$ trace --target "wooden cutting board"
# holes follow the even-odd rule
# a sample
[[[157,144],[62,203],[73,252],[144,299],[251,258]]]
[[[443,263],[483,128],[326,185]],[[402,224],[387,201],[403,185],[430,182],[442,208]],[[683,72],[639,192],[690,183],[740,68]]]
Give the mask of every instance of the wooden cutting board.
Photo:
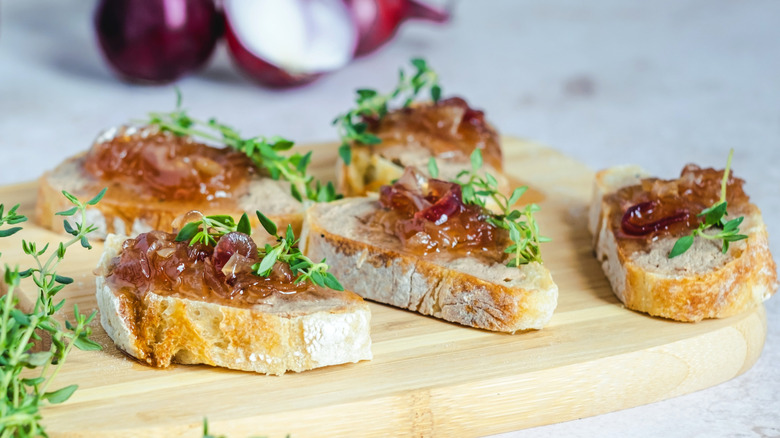
[[[96,321],[95,336],[105,349],[97,352],[73,351],[52,388],[78,383],[79,388],[67,403],[42,410],[51,437],[200,437],[203,418],[208,418],[212,432],[236,438],[259,435],[271,437],[348,436],[477,436],[570,420],[645,404],[713,386],[747,371],[759,357],[767,331],[764,306],[736,317],[690,324],[667,321],[626,310],[616,299],[592,253],[585,216],[593,175],[585,166],[549,148],[514,139],[505,139],[506,170],[536,190],[530,193],[543,206],[539,219],[543,233],[555,241],[543,246],[543,257],[560,289],[559,305],[548,327],[542,330],[508,335],[466,328],[399,309],[371,303],[374,360],[274,377],[202,366],[176,366],[161,370],[142,365],[119,352]],[[98,243],[92,251],[73,248],[59,271],[77,280],[61,292],[70,309],[75,302],[84,311],[95,309],[93,269],[102,249]],[[20,249],[20,237],[35,241],[57,241],[63,237],[28,224],[24,232],[0,241],[3,263],[28,265]],[[0,188],[0,203],[21,203],[23,212],[31,214],[35,199],[35,183]],[[312,168],[322,177],[332,177],[336,145],[317,145]]]

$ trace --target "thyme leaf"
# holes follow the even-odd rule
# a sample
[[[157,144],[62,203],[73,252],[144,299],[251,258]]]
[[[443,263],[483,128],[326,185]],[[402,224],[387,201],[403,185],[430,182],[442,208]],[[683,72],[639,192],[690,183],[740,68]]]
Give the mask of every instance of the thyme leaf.
[[[202,215],[200,220],[190,222],[184,225],[177,234],[175,241],[179,242],[184,241],[189,241],[189,245],[194,245],[198,243],[210,246],[215,246],[220,237],[228,233],[238,231],[248,234],[252,233],[247,214],[245,212],[237,223],[231,215]]]
[[[686,252],[693,244],[696,236],[711,240],[722,240],[721,248],[724,255],[727,251],[731,242],[747,239],[748,236],[739,233],[739,226],[744,220],[743,216],[730,220],[726,220],[728,204],[726,198],[726,192],[729,175],[734,150],[731,149],[727,160],[727,164],[722,177],[720,198],[718,202],[700,212],[697,216],[704,219],[699,225],[699,227],[695,229],[688,235],[678,238],[668,256],[670,259],[678,256]],[[711,229],[720,229],[715,233],[706,233],[704,232]]]
[[[83,350],[98,350],[102,347],[92,339],[90,325],[97,313],[83,314],[74,304],[74,322],[66,320],[64,326],[53,316],[65,305],[65,300],[55,301],[56,294],[74,280],[56,273],[57,266],[63,259],[69,247],[78,243],[87,248],[91,248],[86,236],[98,228],[84,221],[86,206],[97,204],[105,193],[105,189],[87,203],[64,191],[64,195],[75,207],[59,214],[66,217],[76,216],[81,219],[64,219],[65,230],[73,237],[51,249],[49,243],[40,248],[36,242],[22,240],[22,251],[32,258],[32,267],[20,272],[18,265],[12,268],[7,265],[2,279],[8,290],[0,299],[0,389],[3,396],[0,402],[0,437],[29,437],[46,436],[40,409],[47,404],[55,404],[65,402],[77,388],[76,384],[52,390],[50,386],[64,364],[73,347]],[[19,231],[21,227],[1,228],[5,226],[25,222],[27,218],[17,213],[18,204],[5,213],[4,205],[0,204],[0,237],[6,237]],[[38,289],[37,298],[31,310],[20,308],[17,290],[23,278],[30,278]],[[36,342],[42,340],[41,335],[51,337],[51,344],[48,348],[37,351]]]
[[[441,88],[438,82],[438,74],[430,68],[424,59],[417,58],[410,61],[415,70],[414,74],[408,75],[403,69],[399,70],[398,83],[394,89],[386,94],[382,94],[372,89],[358,89],[354,108],[335,118],[333,124],[337,126],[342,143],[339,149],[339,155],[346,165],[351,164],[351,143],[358,143],[370,145],[381,143],[381,139],[367,131],[368,126],[366,119],[380,120],[388,113],[392,104],[397,104],[401,107],[407,107],[418,98],[424,90],[428,90],[430,97],[434,102],[438,102],[441,96]]]
[[[542,262],[540,247],[540,243],[548,242],[552,239],[541,236],[538,224],[533,215],[541,209],[537,204],[529,204],[520,210],[512,208],[527,190],[527,186],[516,187],[508,198],[498,190],[498,180],[487,172],[482,176],[478,172],[483,162],[481,150],[475,149],[470,157],[471,169],[461,171],[454,182],[461,184],[463,203],[477,205],[486,210],[487,201],[492,200],[498,207],[501,213],[491,213],[487,220],[490,224],[508,231],[511,243],[504,252],[511,255],[507,266],[516,267],[533,262]]]
[[[327,202],[341,198],[330,181],[325,185],[306,172],[311,159],[311,151],[302,155],[296,152],[288,155],[284,153],[294,147],[294,142],[279,136],[243,138],[237,130],[212,118],[205,121],[191,117],[181,106],[181,96],[177,89],[177,105],[175,110],[169,113],[155,112],[150,113],[146,124],[157,126],[161,131],[168,132],[178,136],[188,136],[208,141],[221,143],[228,147],[243,153],[250,159],[257,168],[266,170],[271,178],[277,180],[281,178],[291,183],[291,195],[300,202],[307,200],[319,202]]]

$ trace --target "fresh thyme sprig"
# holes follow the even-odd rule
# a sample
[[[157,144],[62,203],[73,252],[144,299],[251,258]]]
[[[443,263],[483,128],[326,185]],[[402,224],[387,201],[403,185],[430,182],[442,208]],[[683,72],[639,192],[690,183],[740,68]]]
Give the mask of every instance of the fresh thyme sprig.
[[[251,234],[251,225],[245,212],[241,217],[237,223],[232,216],[226,215],[202,215],[199,221],[190,222],[183,226],[175,238],[176,241],[189,241],[190,246],[199,243],[211,246],[215,246],[219,238],[227,233],[237,231],[248,235]]]
[[[285,235],[281,236],[277,234],[277,227],[275,223],[258,211],[257,216],[266,231],[277,239],[277,244],[273,246],[266,244],[264,248],[258,251],[262,259],[260,263],[253,266],[253,270],[259,275],[265,277],[269,275],[275,262],[280,261],[289,265],[293,275],[297,275],[294,283],[300,283],[307,280],[321,287],[327,287],[339,291],[344,291],[343,287],[333,274],[328,272],[329,268],[324,258],[317,264],[303,254],[298,247],[299,239],[295,238],[292,227],[288,225]]]
[[[491,213],[486,220],[492,225],[509,231],[509,238],[513,243],[503,251],[511,256],[507,266],[515,267],[532,262],[542,262],[541,253],[539,247],[540,243],[549,242],[549,238],[541,236],[534,214],[541,210],[537,204],[528,204],[521,210],[512,208],[527,190],[528,186],[516,187],[508,198],[498,190],[498,181],[490,174],[485,172],[483,177],[478,172],[482,165],[483,158],[480,150],[476,148],[470,157],[471,163],[471,169],[461,171],[457,176],[455,182],[461,185],[463,203],[477,205],[485,209],[488,200],[492,200],[497,206],[501,213]],[[435,177],[439,174],[435,159],[430,158],[428,168],[429,172]]]
[[[79,312],[78,306],[74,305],[75,324],[65,320],[65,329],[53,315],[64,306],[65,300],[54,303],[55,295],[74,279],[56,274],[56,269],[70,246],[79,243],[86,248],[91,248],[87,235],[98,228],[84,221],[86,206],[96,204],[105,194],[105,190],[85,204],[63,190],[63,195],[75,206],[71,209],[56,214],[63,216],[80,216],[81,222],[64,220],[65,230],[74,237],[50,251],[47,243],[41,250],[36,243],[22,240],[23,252],[32,257],[34,263],[32,268],[23,271],[6,265],[3,279],[8,290],[0,300],[0,363],[2,367],[0,382],[3,398],[0,404],[0,437],[28,437],[47,436],[41,422],[40,408],[46,403],[57,404],[65,401],[77,390],[77,385],[71,385],[55,390],[49,390],[50,385],[59,372],[73,347],[83,350],[98,350],[102,347],[90,338],[91,330],[89,326],[97,312],[86,315]],[[30,278],[38,288],[37,299],[31,311],[21,309],[16,293],[22,278]],[[24,222],[27,218],[16,213],[17,205],[4,216],[0,204],[0,226]],[[34,348],[44,332],[51,341],[49,348]],[[5,237],[20,231],[20,226],[0,231],[0,237]],[[40,370],[33,374],[28,371],[22,376],[23,369]]]
[[[332,183],[323,184],[311,175],[307,175],[307,168],[311,159],[311,151],[303,155],[296,153],[288,156],[281,153],[289,150],[294,146],[294,142],[278,136],[268,138],[262,137],[242,138],[237,130],[219,122],[214,118],[204,121],[189,116],[185,110],[181,108],[181,94],[177,88],[177,102],[175,111],[168,113],[154,112],[149,114],[148,124],[157,126],[163,131],[167,131],[179,136],[189,136],[215,142],[219,142],[248,156],[258,169],[265,169],[274,180],[281,178],[291,183],[291,195],[300,202],[306,199],[318,202],[327,202],[341,198]]]
[[[380,119],[388,113],[390,104],[400,102],[400,107],[408,107],[424,89],[429,89],[431,98],[435,103],[441,98],[441,88],[438,82],[438,76],[435,71],[431,70],[424,59],[417,58],[410,61],[416,70],[413,75],[408,75],[403,69],[399,69],[399,81],[395,89],[386,94],[379,94],[375,89],[357,89],[356,107],[334,119],[333,124],[337,126],[342,143],[339,149],[339,154],[345,164],[349,165],[351,161],[351,143],[356,142],[371,145],[381,143],[380,139],[367,131],[366,119]]]
[[[296,276],[295,283],[310,281],[316,285],[342,291],[343,287],[333,274],[328,272],[329,268],[324,258],[320,263],[315,263],[303,254],[297,246],[299,240],[295,237],[291,226],[289,224],[284,236],[278,235],[277,225],[258,210],[256,214],[264,229],[278,241],[274,246],[267,244],[257,251],[261,262],[252,265],[252,270],[257,276],[268,277],[274,265],[278,261],[289,265],[292,274]],[[251,234],[251,228],[246,212],[237,223],[232,217],[226,215],[204,216],[200,220],[188,223],[180,230],[176,237],[176,241],[189,241],[191,245],[198,243],[209,245],[216,245],[217,240],[223,235],[233,231],[237,231],[247,234]]]
[[[734,150],[731,149],[727,160],[727,164],[722,177],[720,198],[718,202],[708,208],[704,209],[697,217],[703,217],[704,221],[689,235],[678,238],[668,256],[670,259],[678,256],[686,252],[693,245],[695,237],[698,236],[710,240],[722,240],[722,253],[725,254],[728,250],[730,242],[746,239],[748,236],[743,234],[739,234],[739,226],[744,220],[743,216],[727,221],[724,217],[728,215],[727,210],[726,192],[729,175]],[[712,228],[720,229],[718,233],[708,234],[704,232]]]

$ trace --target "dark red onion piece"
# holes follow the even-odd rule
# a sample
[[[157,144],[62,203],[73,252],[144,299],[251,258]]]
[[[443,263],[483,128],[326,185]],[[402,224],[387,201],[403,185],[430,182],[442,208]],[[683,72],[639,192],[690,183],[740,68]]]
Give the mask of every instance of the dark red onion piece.
[[[647,201],[635,205],[628,208],[624,214],[621,221],[621,228],[627,235],[636,236],[644,236],[668,227],[674,223],[686,220],[690,217],[689,211],[685,209],[681,209],[677,210],[671,214],[655,221],[646,220],[653,214],[654,210],[658,205],[658,201]]]
[[[209,58],[222,31],[222,20],[212,0],[102,0],[96,9],[94,23],[100,47],[105,58],[118,75],[124,79],[133,82],[158,83],[169,83],[202,67]]]
[[[431,178],[426,178],[413,167],[407,167],[404,174],[394,184],[380,187],[380,203],[383,207],[388,208],[414,219],[414,224],[423,219],[437,225],[461,211],[463,206],[461,186],[458,184]]]
[[[457,184],[451,184],[450,189],[445,193],[439,196],[431,206],[415,214],[415,217],[422,217],[438,225],[440,221],[444,221],[448,218],[459,212],[463,204],[462,201],[461,187]],[[437,180],[430,180],[432,181],[442,182]]]
[[[216,270],[220,272],[234,254],[238,254],[249,259],[257,259],[257,247],[254,241],[247,234],[236,232],[231,232],[222,236],[215,247],[212,257],[212,262]]]
[[[409,19],[420,19],[440,23],[448,21],[450,17],[449,11],[441,10],[414,0],[344,0],[351,10],[359,33],[358,45],[354,56],[361,56],[373,52],[393,37],[401,23]]]

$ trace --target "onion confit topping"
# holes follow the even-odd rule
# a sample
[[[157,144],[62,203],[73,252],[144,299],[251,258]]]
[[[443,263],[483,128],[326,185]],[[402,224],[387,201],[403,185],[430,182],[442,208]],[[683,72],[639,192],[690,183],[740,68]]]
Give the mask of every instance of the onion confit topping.
[[[247,183],[253,171],[253,165],[244,154],[232,150],[211,147],[191,141],[186,138],[163,133],[144,132],[131,135],[119,135],[108,141],[96,144],[85,157],[84,169],[87,174],[99,180],[117,182],[122,188],[146,198],[150,195],[161,200],[211,201],[236,195]]]
[[[216,270],[222,271],[225,266],[231,258],[237,255],[256,262],[258,258],[257,247],[255,243],[248,234],[237,232],[231,232],[222,236],[214,249],[212,256],[212,262]]]
[[[267,278],[254,275],[252,267],[259,261],[257,247],[248,235],[236,232],[228,233],[222,236],[215,247],[197,243],[193,245],[175,240],[176,235],[160,231],[151,231],[124,242],[122,252],[112,262],[106,279],[117,287],[132,291],[139,299],[152,290],[158,294],[177,296],[244,307],[254,305],[273,293],[292,293],[307,290],[310,286],[305,283],[294,284],[294,277],[286,264],[277,261]]]
[[[613,202],[620,206],[613,211],[612,223],[615,230],[619,231],[618,235],[634,242],[632,245],[645,245],[654,238],[665,235],[683,235],[698,227],[704,218],[696,216],[705,209],[719,201],[723,171],[689,164],[683,169],[679,178],[672,180],[665,180],[654,178],[643,179],[639,184],[622,188],[610,197],[609,202]],[[727,198],[730,214],[739,215],[750,201],[743,190],[743,180],[730,176],[727,183]]]
[[[378,147],[392,147],[397,144],[410,145],[418,145],[427,149],[435,156],[444,157],[459,155],[466,160],[475,149],[482,150],[484,161],[496,169],[502,169],[502,155],[498,133],[486,120],[483,111],[474,109],[461,97],[452,97],[433,103],[422,103],[392,111],[381,117],[363,117],[363,121],[367,123],[369,132],[380,138],[382,143]]]
[[[396,183],[380,189],[380,203],[392,217],[382,214],[378,221],[390,232],[398,237],[405,245],[423,253],[436,252],[458,248],[464,249],[467,253],[474,250],[486,251],[496,248],[500,236],[504,237],[503,232],[485,221],[487,215],[480,206],[464,204],[462,200],[461,185],[426,177],[410,166]]]
[[[621,223],[622,229],[626,234],[633,236],[644,236],[668,228],[671,224],[686,220],[691,216],[687,209],[678,209],[665,216],[658,218],[657,210],[658,212],[659,201],[655,200],[640,203],[628,208],[623,216]]]

